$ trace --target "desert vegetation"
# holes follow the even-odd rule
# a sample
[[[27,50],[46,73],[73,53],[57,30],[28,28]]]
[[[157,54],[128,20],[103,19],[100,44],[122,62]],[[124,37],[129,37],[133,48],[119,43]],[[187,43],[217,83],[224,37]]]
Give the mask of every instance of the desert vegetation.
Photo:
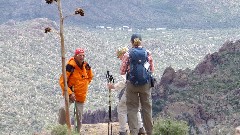
[[[30,134],[41,130],[50,124],[57,123],[57,112],[59,103],[62,99],[61,92],[58,82],[59,77],[61,73],[61,60],[59,44],[59,40],[56,34],[44,34],[44,28],[49,25],[54,29],[58,29],[56,22],[43,18],[20,22],[16,21],[10,21],[0,25],[1,44],[0,53],[2,64],[0,69],[2,73],[0,86],[4,90],[1,94],[2,99],[1,104],[1,134]],[[167,29],[158,31],[134,29],[130,31],[98,29],[86,29],[78,27],[69,26],[65,28],[66,38],[66,57],[69,58],[72,54],[76,47],[82,47],[86,49],[86,57],[94,71],[95,77],[89,89],[89,93],[85,111],[87,112],[96,110],[102,108],[108,108],[107,91],[105,87],[106,81],[105,74],[108,69],[118,81],[118,74],[119,63],[115,56],[115,50],[121,46],[130,46],[129,37],[134,32],[142,33],[144,44],[153,54],[156,68],[155,76],[159,83],[163,73],[166,68],[170,66],[175,70],[184,69],[188,68],[192,70],[202,61],[207,54],[211,54],[219,50],[225,42],[239,39],[239,29],[222,29],[202,30],[180,29]],[[171,96],[175,96],[178,101],[192,99],[187,97],[191,97],[199,100],[199,103],[203,102],[207,106],[203,106],[209,111],[218,109],[211,106],[210,100],[205,100],[205,96],[211,96],[210,94],[219,95],[219,100],[224,96],[229,95],[236,95],[234,91],[227,91],[239,87],[239,82],[236,84],[239,73],[238,69],[239,61],[238,53],[224,53],[220,54],[228,56],[225,64],[217,66],[217,72],[210,75],[206,74],[204,80],[200,81],[200,77],[196,75],[191,77],[193,91],[183,91],[188,88],[177,88],[173,85],[169,85],[168,91]],[[230,120],[232,112],[237,115],[236,120],[240,119],[237,111],[239,106],[237,97],[233,96],[229,97],[228,99],[235,109],[225,112],[230,116],[225,118]],[[155,101],[160,105],[164,104],[166,105],[170,104],[169,100],[164,100],[160,99]],[[209,95],[201,95],[197,96],[196,93],[203,89],[209,93]],[[200,84],[206,81],[207,88]],[[216,80],[215,77],[220,78],[225,78],[225,80]],[[164,105],[162,108],[155,106],[160,111],[164,109]],[[233,70],[229,70],[228,65],[231,64]],[[113,106],[116,106],[117,98],[113,102]],[[234,72],[234,75],[228,76],[229,72]],[[218,100],[211,100],[217,104]],[[117,97],[117,92],[112,95]],[[225,94],[221,93],[222,90]]]

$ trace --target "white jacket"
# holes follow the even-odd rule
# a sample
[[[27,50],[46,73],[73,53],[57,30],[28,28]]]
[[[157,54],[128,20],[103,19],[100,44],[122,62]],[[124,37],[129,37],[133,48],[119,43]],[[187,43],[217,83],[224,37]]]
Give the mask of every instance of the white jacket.
[[[117,83],[114,84],[115,90],[122,90],[126,85],[126,75],[121,75],[121,76],[123,79]]]

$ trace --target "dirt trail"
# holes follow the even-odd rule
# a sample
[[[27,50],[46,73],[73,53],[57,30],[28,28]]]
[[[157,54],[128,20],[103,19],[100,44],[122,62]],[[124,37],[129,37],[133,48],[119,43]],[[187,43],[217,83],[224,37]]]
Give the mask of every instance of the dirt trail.
[[[96,124],[83,124],[81,132],[81,135],[108,135],[108,123],[100,123]],[[119,133],[119,124],[118,122],[114,122],[113,124],[112,122],[112,131],[113,135],[118,135]],[[127,125],[126,126],[127,128]]]

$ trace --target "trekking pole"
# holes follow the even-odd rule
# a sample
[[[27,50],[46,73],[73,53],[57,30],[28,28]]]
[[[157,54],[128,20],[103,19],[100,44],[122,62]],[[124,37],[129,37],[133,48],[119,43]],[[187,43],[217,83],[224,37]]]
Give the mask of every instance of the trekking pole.
[[[77,120],[76,115],[76,106],[74,102],[74,127],[75,131],[77,131],[77,127],[76,120]]]
[[[109,114],[108,129],[108,135],[112,135],[112,126],[111,121],[112,123],[111,114],[111,89],[109,89]],[[112,75],[110,75],[109,71],[107,71],[106,78],[107,78],[107,82],[110,83],[114,83],[114,80]]]
[[[78,108],[75,100],[75,104],[74,102],[75,106],[76,112],[76,119],[77,123],[75,129],[79,134],[80,132],[80,122]]]

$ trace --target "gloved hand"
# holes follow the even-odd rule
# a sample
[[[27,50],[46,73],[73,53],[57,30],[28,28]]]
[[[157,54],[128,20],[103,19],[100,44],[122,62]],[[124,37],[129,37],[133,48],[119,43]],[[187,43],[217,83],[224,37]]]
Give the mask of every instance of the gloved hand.
[[[72,103],[76,101],[76,98],[74,93],[73,93],[69,95],[69,101]]]

